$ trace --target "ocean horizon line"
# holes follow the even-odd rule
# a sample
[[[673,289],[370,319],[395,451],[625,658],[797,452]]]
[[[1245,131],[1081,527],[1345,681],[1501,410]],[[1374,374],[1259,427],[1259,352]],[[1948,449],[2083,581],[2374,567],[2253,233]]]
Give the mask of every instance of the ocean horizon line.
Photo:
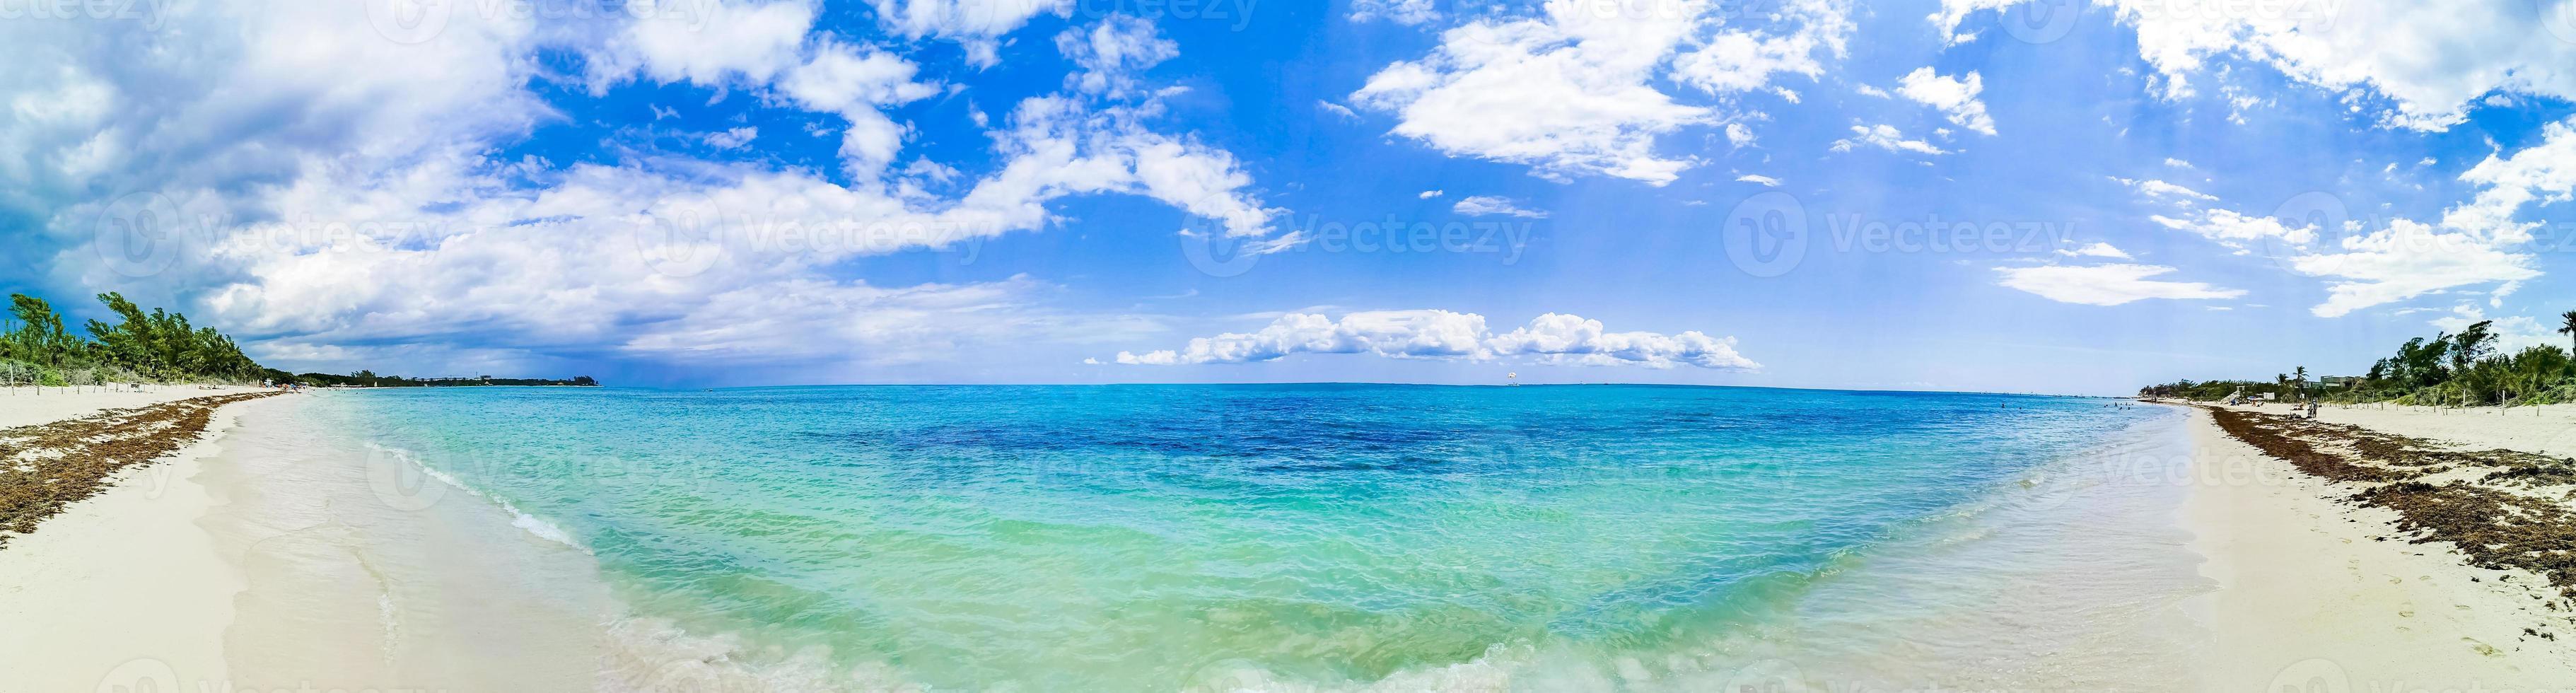
[[[2128,395],[1940,390],[1842,388],[1637,382],[1525,383],[1462,383],[1371,381],[1262,381],[1258,382],[1139,382],[1077,383],[1055,382],[987,383],[944,382],[932,383],[819,383],[707,386],[604,385],[585,389],[606,390],[646,390],[671,392],[855,387],[878,388],[911,387],[1175,387],[1198,386],[1380,386],[1482,388],[1533,387],[1645,387],[1723,389],[1880,394],[1971,395],[2092,399],[2132,399]],[[549,386],[495,385],[487,387],[521,387],[541,389],[563,389]]]

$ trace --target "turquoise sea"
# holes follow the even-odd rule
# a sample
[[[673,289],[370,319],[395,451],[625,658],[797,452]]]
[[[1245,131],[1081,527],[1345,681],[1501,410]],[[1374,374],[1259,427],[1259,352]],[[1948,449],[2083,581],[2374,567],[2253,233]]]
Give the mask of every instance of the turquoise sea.
[[[2178,465],[2179,412],[2100,399],[1651,386],[1188,385],[1184,386],[886,386],[664,391],[622,389],[474,388],[332,392],[301,399],[297,447],[365,455],[370,496],[394,513],[433,507],[506,519],[523,531],[510,541],[585,552],[609,601],[601,632],[651,641],[635,653],[692,639],[685,670],[630,652],[618,665],[789,690],[819,687],[1002,690],[1338,689],[1702,689],[1752,679],[1895,686],[2040,683],[2101,688],[2167,688],[2136,678],[2169,675],[2175,603],[2200,589],[2170,515],[2179,488],[2154,478]],[[503,560],[472,550],[437,562]]]

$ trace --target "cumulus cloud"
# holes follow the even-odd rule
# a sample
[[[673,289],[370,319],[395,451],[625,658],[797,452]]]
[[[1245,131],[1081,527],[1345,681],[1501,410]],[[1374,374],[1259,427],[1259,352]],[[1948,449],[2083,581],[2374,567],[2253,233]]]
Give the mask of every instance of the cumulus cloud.
[[[1910,100],[1930,106],[1941,112],[1954,124],[1987,135],[1996,135],[1995,125],[1984,104],[1978,98],[1982,91],[1982,79],[1979,73],[1971,71],[1962,78],[1937,75],[1930,67],[1922,67],[1902,77],[1897,93]]]
[[[2489,318],[2481,308],[2468,304],[2459,304],[2449,314],[2429,322],[2444,332],[2457,334],[2478,322],[2492,322],[2488,330],[2496,336],[2496,346],[2499,353],[2511,353],[2537,346],[2564,346],[2569,342],[2564,335],[2555,331],[2557,327],[2528,316],[2512,316]]]
[[[2132,188],[2138,192],[2149,197],[2207,201],[2213,201],[2219,198],[2180,185],[2157,179],[2137,179],[2114,177],[2111,179]]]
[[[1854,136],[1833,142],[1829,150],[1836,152],[1848,152],[1859,147],[1871,147],[1894,152],[1906,152],[1929,155],[1942,155],[1950,152],[1924,141],[1907,139],[1898,128],[1883,125],[1857,125],[1850,127]]]
[[[848,279],[836,267],[853,257],[916,248],[948,248],[1059,223],[1051,203],[1078,195],[1135,195],[1221,221],[1228,234],[1275,241],[1251,178],[1228,152],[1148,127],[1161,108],[1152,96],[1068,91],[1024,100],[995,123],[990,169],[971,173],[916,158],[898,176],[955,181],[957,195],[935,196],[881,175],[903,153],[904,129],[879,111],[937,91],[907,58],[816,32],[803,4],[728,5],[683,45],[642,19],[582,37],[546,33],[533,17],[455,11],[435,40],[406,45],[371,33],[362,5],[335,4],[302,13],[188,4],[160,30],[138,22],[0,23],[0,41],[55,68],[0,75],[0,91],[21,107],[0,112],[0,208],[44,230],[21,246],[48,257],[52,284],[163,299],[248,338],[253,354],[347,358],[357,349],[412,356],[416,369],[576,358],[754,361],[842,353],[852,362],[899,362],[1002,335],[1144,334],[1137,320],[1051,308],[1049,285],[1031,279],[889,287]],[[845,114],[852,123],[841,146],[852,180],[840,183],[808,170],[667,155],[579,165],[494,157],[559,115],[532,88],[554,49],[586,55],[594,88],[635,80],[757,94],[760,106]],[[145,267],[108,259],[89,245],[108,220],[141,212],[184,222]],[[760,133],[747,127],[704,136],[711,146],[745,146]],[[759,318],[760,311],[801,316],[811,330]],[[153,45],[170,60],[132,61],[134,45]],[[765,304],[805,296],[830,310]]]
[[[1457,201],[1453,206],[1453,211],[1459,214],[1473,216],[1510,216],[1526,218],[1544,218],[1548,216],[1547,212],[1522,208],[1513,200],[1495,196],[1471,196]]]
[[[1761,366],[1735,352],[1733,339],[1712,337],[1695,330],[1672,335],[1648,332],[1606,332],[1601,322],[1553,312],[1503,334],[1492,333],[1481,315],[1438,310],[1350,312],[1338,321],[1320,314],[1290,312],[1258,331],[1194,338],[1184,348],[1139,353],[1120,351],[1113,360],[1124,365],[1157,365],[1249,363],[1276,360],[1294,354],[1368,354],[1391,358],[1462,360],[1526,359],[1543,363],[1573,365],[1630,365],[1661,369],[1684,365],[1721,370],[1752,371]]]
[[[2516,0],[2467,0],[2434,4],[2397,2],[2327,3],[2281,0],[2250,2],[2146,0],[2105,0],[2117,21],[2134,29],[2140,55],[2163,83],[2163,93],[2177,97],[2194,94],[2193,81],[2218,57],[2269,66],[2290,79],[2336,93],[2365,91],[2387,99],[2358,101],[2355,108],[2370,108],[2388,125],[2438,130],[2463,121],[2466,106],[2498,90],[2564,99],[2576,98],[2576,20],[2565,3]],[[1946,33],[1952,33],[1968,15],[2015,6],[2022,0],[1946,0],[1932,21]]]
[[[891,31],[914,38],[935,36],[955,40],[966,50],[970,64],[988,67],[998,63],[999,38],[1019,28],[1039,14],[1069,15],[1073,0],[869,0],[881,24]]]
[[[2243,249],[2251,247],[2252,243],[2277,238],[2294,246],[2303,246],[2315,242],[2322,230],[2316,224],[2286,225],[2276,218],[2248,216],[2225,208],[2212,208],[2198,211],[2186,218],[2150,214],[2150,220],[2167,228],[2194,233],[2234,248]]]
[[[1731,27],[1713,4],[1702,0],[1613,0],[1615,9],[1579,2],[1549,2],[1539,16],[1482,17],[1443,32],[1441,45],[1423,59],[1395,62],[1375,74],[1351,97],[1354,105],[1397,115],[1394,133],[1450,154],[1530,165],[1547,176],[1604,175],[1663,185],[1697,160],[1656,151],[1656,138],[1688,127],[1725,122],[1712,107],[1682,103],[1656,85],[1668,79],[1716,96],[1762,89],[1778,73],[1819,74],[1815,53],[1841,54],[1850,25],[1842,4],[1828,0],[1800,0],[1785,7],[1777,25],[1761,29]]]
[[[586,65],[594,92],[638,74],[660,83],[690,82],[705,85],[720,85],[734,79],[762,84],[801,61],[801,49],[816,17],[814,8],[802,2],[780,1],[763,4],[710,2],[704,5],[707,13],[690,21],[657,20],[628,22],[591,55]]]
[[[1152,67],[1179,55],[1177,45],[1161,37],[1153,24],[1140,18],[1120,15],[1104,19],[1088,30],[1068,29],[1057,36],[1056,43],[1061,54],[1082,69],[1066,78],[1068,88],[1085,92],[1123,95],[1136,88],[1136,81],[1131,73]]]
[[[757,128],[748,126],[729,129],[705,135],[705,141],[711,146],[721,149],[733,149],[745,147],[757,137]]]
[[[1432,0],[1354,0],[1349,17],[1351,21],[1362,22],[1381,19],[1406,26],[1423,24],[1431,21],[1439,16]]]
[[[2118,259],[2132,259],[2130,254],[2105,242],[2095,242],[2087,245],[2072,249],[2062,249],[2057,251],[2058,254],[2071,257],[2102,257]]]
[[[2180,200],[2185,210],[2175,215],[2153,214],[2149,220],[2169,228],[2192,232],[2245,253],[2260,245],[2298,274],[2327,278],[2328,298],[2310,310],[2320,317],[2338,317],[2361,309],[2460,287],[2492,284],[2501,295],[2542,274],[2528,246],[2542,222],[2519,219],[2528,207],[2571,199],[2576,191],[2576,125],[2564,120],[2542,127],[2541,142],[2514,152],[2493,154],[2460,175],[2460,180],[2478,187],[2470,199],[2449,208],[2433,223],[2396,216],[2373,230],[2358,220],[2308,219],[2283,220],[2197,204],[2215,199],[2198,193],[2178,194],[2126,179],[2145,195]],[[2344,203],[2331,197],[2319,203],[2329,208]]]
[[[2001,285],[2061,302],[2103,306],[2115,306],[2146,299],[2225,299],[2243,296],[2246,291],[2214,287],[2205,283],[2156,280],[2151,278],[2175,272],[2173,267],[2130,264],[2109,264],[2090,266],[1996,267],[2002,278]]]
[[[2292,267],[2303,274],[2330,278],[2327,300],[2310,310],[2320,317],[2338,317],[2360,309],[2462,286],[2504,283],[2508,292],[2514,283],[2540,276],[2532,258],[2470,232],[2450,231],[2407,219],[2393,219],[2386,228],[2362,236],[2344,239],[2339,247],[2292,257]]]

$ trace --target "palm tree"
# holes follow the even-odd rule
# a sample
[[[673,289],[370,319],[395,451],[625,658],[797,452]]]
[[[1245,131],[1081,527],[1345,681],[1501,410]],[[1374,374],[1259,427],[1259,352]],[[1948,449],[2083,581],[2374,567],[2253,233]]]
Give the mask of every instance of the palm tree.
[[[2305,381],[2307,372],[2303,365],[2295,368],[2293,375],[2295,384],[2304,399],[2305,393]]]
[[[2561,315],[2565,323],[2558,331],[2561,333],[2571,335],[2571,340],[2576,340],[2576,310],[2571,310]]]

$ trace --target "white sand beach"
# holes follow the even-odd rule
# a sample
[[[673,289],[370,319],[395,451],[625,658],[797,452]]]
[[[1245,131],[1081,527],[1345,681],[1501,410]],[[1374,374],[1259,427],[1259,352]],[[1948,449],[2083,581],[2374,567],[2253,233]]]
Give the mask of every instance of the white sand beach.
[[[0,693],[127,689],[193,690],[202,685],[299,685],[316,680],[405,681],[458,690],[550,690],[613,685],[587,671],[605,651],[594,627],[601,602],[579,552],[526,536],[503,519],[430,517],[411,507],[398,514],[356,515],[347,476],[290,453],[237,459],[219,456],[243,416],[284,417],[314,400],[274,398],[219,409],[206,438],[159,464],[128,472],[107,492],[81,502],[0,550],[0,623]],[[2196,472],[2179,518],[2216,589],[2186,605],[2207,636],[2194,653],[2201,690],[2555,690],[2576,687],[2576,628],[2561,628],[2555,641],[2525,631],[2569,618],[2544,608],[2545,580],[2528,572],[2471,568],[2447,545],[2384,540],[2395,513],[2337,502],[2354,490],[2310,477],[2219,430],[2205,411],[2190,410]],[[2506,447],[2565,455],[2576,451],[2576,412],[2329,408],[2323,419],[2476,447]],[[42,405],[0,398],[0,415],[21,424],[214,393],[171,387],[161,392],[46,396]],[[365,539],[315,541],[322,554],[297,557],[293,571],[275,566],[298,511]],[[513,564],[548,578],[555,591],[503,590],[522,601],[483,607],[452,593],[509,579]],[[378,546],[389,536],[426,543],[393,566],[335,557],[343,548]],[[429,571],[432,564],[458,567],[438,580],[369,575],[372,570]],[[495,623],[520,631],[498,637]]]
[[[102,410],[135,407],[212,395],[254,391],[259,388],[228,386],[152,385],[141,391],[110,391],[97,387],[67,388],[48,387],[44,388],[22,387],[0,388],[0,428],[23,426],[86,416]]]
[[[2507,690],[2576,689],[2576,630],[2557,628],[2558,641],[2525,633],[2525,629],[2567,622],[2567,613],[2547,610],[2540,595],[2554,595],[2545,578],[2525,571],[2470,568],[2448,544],[2373,539],[2392,535],[2396,512],[2336,502],[2358,489],[2309,476],[2220,430],[2203,411],[2192,413],[2200,475],[2185,509],[2185,523],[2197,536],[2193,548],[2207,559],[2202,572],[2221,586],[2192,607],[2213,634],[2204,661],[2206,690]],[[2339,408],[2329,407],[2319,420],[2354,424],[2384,432],[2439,439],[2477,449],[2502,448],[2570,454],[2570,412]],[[2327,681],[2328,689],[2310,688],[2311,680]]]
[[[204,438],[161,463],[124,472],[105,493],[74,504],[29,535],[15,537],[0,553],[0,624],[0,664],[0,690],[8,693],[105,690],[115,682],[227,681],[221,636],[232,621],[233,595],[243,587],[237,569],[221,558],[197,522],[216,501],[196,479],[207,459],[220,450],[222,432],[236,426],[240,405],[217,410]],[[244,388],[210,391],[184,386],[123,393],[32,394],[25,388],[0,397],[0,426],[21,426],[89,415],[101,411],[249,390]]]

